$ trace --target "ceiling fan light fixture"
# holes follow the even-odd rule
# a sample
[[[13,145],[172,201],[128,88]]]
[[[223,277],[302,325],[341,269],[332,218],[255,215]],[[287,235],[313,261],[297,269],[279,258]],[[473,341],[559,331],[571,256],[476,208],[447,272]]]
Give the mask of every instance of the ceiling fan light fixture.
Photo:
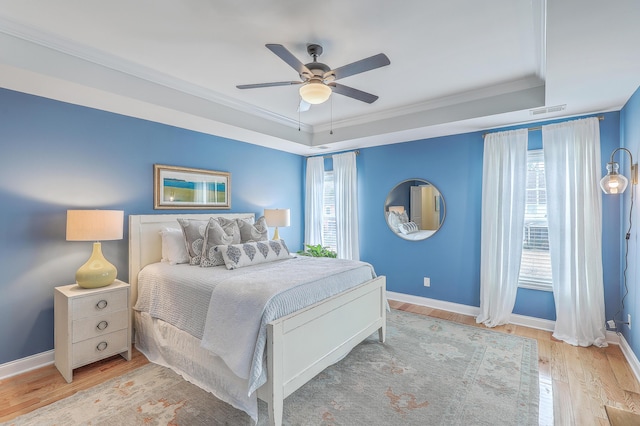
[[[305,84],[300,87],[299,92],[302,99],[306,102],[310,104],[320,104],[328,100],[332,92],[331,88],[320,81],[312,80]]]

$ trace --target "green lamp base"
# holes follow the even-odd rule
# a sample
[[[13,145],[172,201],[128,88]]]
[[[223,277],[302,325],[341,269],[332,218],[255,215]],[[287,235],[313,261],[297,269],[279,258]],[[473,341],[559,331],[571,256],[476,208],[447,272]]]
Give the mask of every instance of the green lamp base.
[[[101,243],[96,241],[93,245],[93,251],[91,256],[88,261],[79,268],[76,273],[76,281],[79,286],[83,288],[97,288],[107,286],[111,284],[115,281],[117,275],[117,271],[116,267],[105,259],[101,250]]]

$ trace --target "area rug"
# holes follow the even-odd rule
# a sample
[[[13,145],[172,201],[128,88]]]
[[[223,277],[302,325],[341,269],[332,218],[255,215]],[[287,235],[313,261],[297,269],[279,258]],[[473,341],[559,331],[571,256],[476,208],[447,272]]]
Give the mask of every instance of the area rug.
[[[359,345],[343,360],[321,373],[284,401],[284,425],[538,425],[538,368],[537,345],[535,340],[404,312],[392,310],[388,315],[387,340],[383,345],[377,341],[377,332]],[[252,421],[246,414],[218,400],[210,394],[187,382],[168,369],[151,364],[18,418],[8,424],[20,426],[33,425],[251,425]],[[260,403],[259,426],[268,424],[266,404]]]

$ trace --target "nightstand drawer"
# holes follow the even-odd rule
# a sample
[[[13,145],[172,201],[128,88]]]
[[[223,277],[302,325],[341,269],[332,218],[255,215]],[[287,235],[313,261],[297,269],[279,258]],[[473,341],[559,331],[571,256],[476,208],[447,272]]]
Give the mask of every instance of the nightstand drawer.
[[[124,329],[113,333],[107,334],[76,343],[72,344],[72,369],[84,365],[127,350],[129,349],[127,340],[128,334],[128,330]]]
[[[94,316],[72,321],[72,342],[75,343],[91,338],[111,333],[119,330],[126,329],[128,325],[128,311],[123,310],[114,312]]]
[[[85,297],[78,298],[73,301],[72,316],[74,320],[91,316],[117,311],[128,308],[127,293],[126,289],[117,291],[101,292],[101,293]]]

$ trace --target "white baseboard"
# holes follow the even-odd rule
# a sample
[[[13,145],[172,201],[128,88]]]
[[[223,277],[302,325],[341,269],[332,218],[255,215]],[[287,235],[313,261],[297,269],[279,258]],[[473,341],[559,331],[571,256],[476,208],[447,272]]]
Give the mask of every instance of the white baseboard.
[[[612,332],[617,337],[619,338],[619,345],[625,357],[629,363],[632,370],[637,380],[640,381],[640,363],[638,359],[634,353],[626,340],[623,335],[619,335],[619,336]]]
[[[387,291],[387,298],[396,301],[418,305],[476,317],[480,313],[480,309],[476,307],[449,302],[417,296]],[[542,330],[547,331],[553,331],[555,323],[555,321],[515,314],[512,314],[510,322],[515,325],[520,325]]]
[[[0,365],[0,380],[30,371],[42,367],[49,365],[54,363],[54,351],[51,350],[13,361]]]
[[[387,291],[387,298],[393,300],[447,311],[470,316],[476,316],[480,313],[480,309],[476,307],[449,302],[417,296]],[[640,381],[640,362],[623,336],[611,331],[606,331],[606,339],[609,344],[614,344],[619,345],[637,380]],[[511,323],[515,325],[520,325],[547,331],[553,332],[555,325],[555,321],[516,314],[511,314]]]

